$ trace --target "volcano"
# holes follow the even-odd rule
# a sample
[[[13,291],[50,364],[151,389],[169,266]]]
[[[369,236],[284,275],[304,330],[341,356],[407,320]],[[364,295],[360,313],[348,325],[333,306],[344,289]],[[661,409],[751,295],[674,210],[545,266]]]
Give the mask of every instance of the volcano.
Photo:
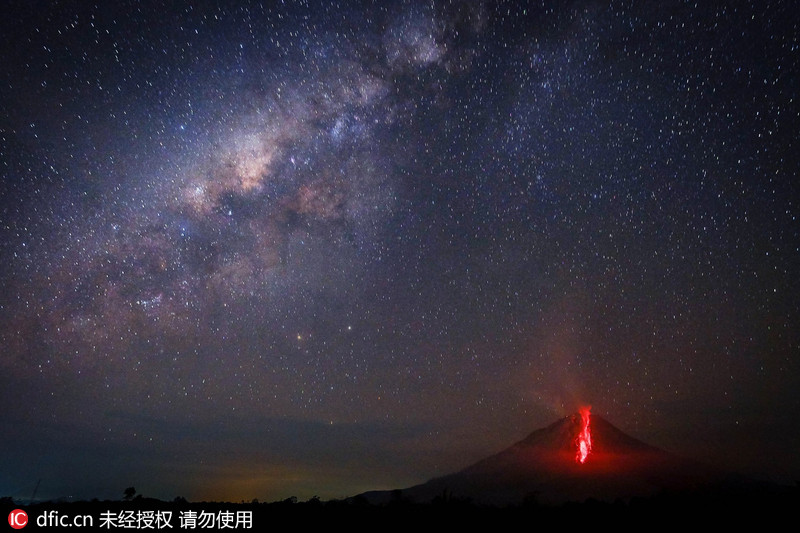
[[[611,502],[669,494],[705,494],[723,487],[741,486],[742,481],[735,476],[709,466],[671,454],[627,435],[600,416],[583,411],[563,418],[544,428],[535,431],[519,442],[456,473],[433,479],[425,483],[401,490],[369,492],[361,495],[373,503],[384,503],[400,496],[405,500],[417,503],[429,503],[446,499],[468,501],[475,504],[495,506],[507,506],[533,502],[540,504],[559,504],[592,500]]]

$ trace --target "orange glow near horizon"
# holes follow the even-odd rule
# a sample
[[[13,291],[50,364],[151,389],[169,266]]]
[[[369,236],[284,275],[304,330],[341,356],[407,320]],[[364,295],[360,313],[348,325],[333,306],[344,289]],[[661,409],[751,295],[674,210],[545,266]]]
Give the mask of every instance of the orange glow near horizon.
[[[577,440],[578,451],[576,457],[576,462],[583,464],[586,460],[592,449],[591,436],[589,425],[590,423],[590,407],[581,407],[579,411],[581,418],[581,429],[578,435]]]

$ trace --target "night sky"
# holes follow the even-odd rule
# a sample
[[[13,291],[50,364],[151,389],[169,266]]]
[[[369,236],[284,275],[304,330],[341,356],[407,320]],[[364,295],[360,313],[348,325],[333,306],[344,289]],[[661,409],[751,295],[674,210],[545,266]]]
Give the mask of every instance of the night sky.
[[[287,2],[6,2],[0,26],[0,403],[0,497],[35,498],[121,498],[126,486],[161,499],[222,500],[340,498],[371,489],[401,488],[461,469],[585,405],[636,438],[677,453],[777,479],[800,480],[800,181],[800,18],[793,2],[598,1],[488,2]]]

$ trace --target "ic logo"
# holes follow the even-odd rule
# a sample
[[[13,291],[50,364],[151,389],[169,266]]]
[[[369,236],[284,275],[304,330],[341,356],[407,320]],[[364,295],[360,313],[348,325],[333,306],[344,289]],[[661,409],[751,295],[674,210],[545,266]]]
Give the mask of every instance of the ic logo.
[[[10,525],[13,529],[19,529],[23,528],[27,525],[28,521],[28,517],[25,511],[19,509],[15,509],[9,514],[8,521]]]

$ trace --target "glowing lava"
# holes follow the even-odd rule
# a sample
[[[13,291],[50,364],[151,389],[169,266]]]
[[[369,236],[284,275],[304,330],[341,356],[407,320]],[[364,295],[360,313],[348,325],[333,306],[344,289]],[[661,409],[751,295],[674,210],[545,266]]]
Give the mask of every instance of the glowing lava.
[[[578,451],[576,457],[576,461],[582,464],[585,462],[592,448],[591,439],[591,435],[589,427],[590,419],[590,407],[582,407],[579,411],[581,418],[581,429],[576,440],[577,442]]]

